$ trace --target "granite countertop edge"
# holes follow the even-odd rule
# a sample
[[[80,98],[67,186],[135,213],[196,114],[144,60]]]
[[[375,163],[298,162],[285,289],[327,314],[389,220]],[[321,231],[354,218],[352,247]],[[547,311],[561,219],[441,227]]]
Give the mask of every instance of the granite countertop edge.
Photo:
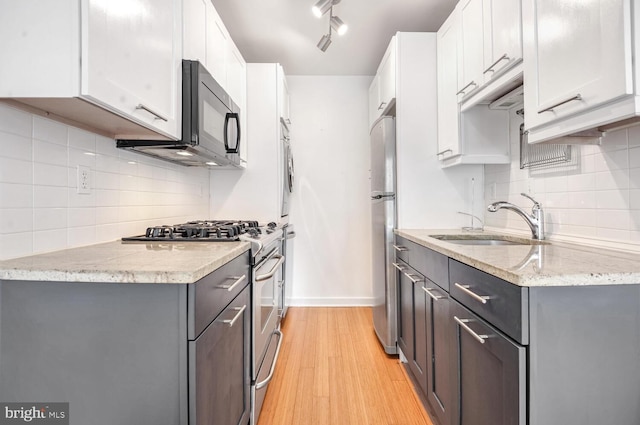
[[[250,249],[251,244],[247,242],[201,242],[165,244],[147,243],[124,243],[119,241],[105,243],[63,250],[0,261],[0,281],[29,281],[52,282],[97,283],[118,283],[189,284],[194,283]],[[97,256],[91,259],[93,252]]]
[[[524,245],[510,246],[480,246],[458,245],[434,238],[429,235],[469,235],[459,229],[395,229],[395,234],[465,264],[521,287],[583,286],[640,284],[640,254],[586,246],[564,242],[546,241],[542,246],[543,263],[564,263],[565,267],[554,264],[538,269],[532,264],[517,270],[513,265],[507,266],[491,259],[502,259],[517,251],[522,259],[527,259],[520,254],[532,247]],[[484,236],[495,235],[506,238],[524,239],[523,237],[505,232],[492,231],[480,234]],[[561,258],[565,261],[557,261]]]

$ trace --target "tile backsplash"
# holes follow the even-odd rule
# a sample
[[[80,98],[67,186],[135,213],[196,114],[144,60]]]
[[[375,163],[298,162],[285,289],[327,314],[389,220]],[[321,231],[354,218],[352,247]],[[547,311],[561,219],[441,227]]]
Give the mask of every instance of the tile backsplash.
[[[0,260],[32,254],[114,240],[124,236],[142,233],[148,225],[173,223],[209,216],[209,171],[205,169],[184,167],[115,148],[114,140],[11,107],[0,102]],[[89,168],[90,194],[77,194],[77,169],[79,165]]]
[[[531,202],[521,196],[521,192],[529,193],[543,205],[548,235],[552,237],[578,238],[593,243],[613,243],[632,250],[640,250],[640,127],[633,127],[609,133],[602,139],[601,145],[572,145],[572,160],[566,164],[521,170],[519,166],[519,126],[523,119],[511,112],[511,165],[485,165],[485,200],[487,204],[500,200],[506,200],[529,210]],[[502,210],[495,213],[485,212],[486,225],[492,227],[528,231],[528,227],[522,218],[510,211]]]

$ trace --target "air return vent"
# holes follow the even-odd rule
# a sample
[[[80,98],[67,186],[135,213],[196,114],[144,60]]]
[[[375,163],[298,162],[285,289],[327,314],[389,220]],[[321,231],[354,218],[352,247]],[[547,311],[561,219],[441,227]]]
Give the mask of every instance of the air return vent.
[[[506,110],[521,106],[523,103],[523,86],[518,86],[516,88],[489,104],[489,109],[500,110]]]

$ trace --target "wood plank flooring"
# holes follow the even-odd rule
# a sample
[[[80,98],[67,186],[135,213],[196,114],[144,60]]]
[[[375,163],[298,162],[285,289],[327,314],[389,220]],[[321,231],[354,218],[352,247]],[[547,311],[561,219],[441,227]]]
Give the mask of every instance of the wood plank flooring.
[[[282,329],[284,338],[279,361],[264,402],[258,425],[432,425],[397,357],[387,356],[377,340],[372,323],[372,313],[370,308],[290,308]]]

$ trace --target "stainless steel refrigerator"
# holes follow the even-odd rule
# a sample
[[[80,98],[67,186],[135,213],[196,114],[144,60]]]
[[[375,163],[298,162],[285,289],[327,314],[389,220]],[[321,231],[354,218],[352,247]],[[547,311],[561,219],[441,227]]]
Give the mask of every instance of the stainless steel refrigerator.
[[[385,351],[389,354],[397,354],[397,313],[396,274],[392,262],[394,257],[393,246],[394,236],[393,231],[396,224],[396,207],[395,192],[396,188],[395,121],[395,117],[383,117],[374,123],[370,133],[371,153],[371,197],[372,219],[372,271],[374,304],[373,309],[373,321],[375,331]]]

